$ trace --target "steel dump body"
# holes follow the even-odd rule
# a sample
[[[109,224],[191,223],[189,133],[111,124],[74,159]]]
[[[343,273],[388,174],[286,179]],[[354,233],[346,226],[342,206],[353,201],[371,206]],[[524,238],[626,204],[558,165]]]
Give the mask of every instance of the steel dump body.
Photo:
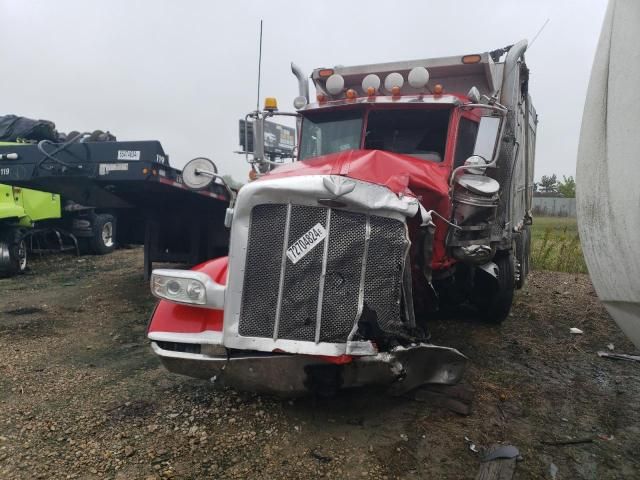
[[[298,161],[275,167],[255,153],[261,178],[241,188],[233,208],[229,258],[198,267],[209,275],[156,271],[151,289],[162,299],[148,330],[155,351],[171,371],[203,377],[214,371],[215,380],[238,388],[296,393],[323,385],[348,387],[371,383],[390,385],[397,391],[405,391],[426,382],[454,383],[460,380],[466,358],[458,351],[430,344],[427,321],[438,309],[470,302],[499,322],[507,316],[514,288],[526,278],[536,116],[527,93],[527,70],[523,58],[526,41],[507,49],[475,55],[351,67],[319,68],[312,73],[318,101],[310,104],[306,79],[294,65],[300,92]],[[171,297],[164,286],[174,282],[202,282],[198,291],[206,291],[202,305],[194,308],[187,297]],[[293,371],[283,378],[266,366],[270,360]],[[255,113],[256,123],[275,115],[273,109]],[[490,146],[484,157],[476,153],[483,142]],[[187,326],[179,318],[199,318]],[[258,361],[263,377],[255,376]],[[504,63],[493,61],[505,53]],[[199,315],[190,310],[213,312]]]

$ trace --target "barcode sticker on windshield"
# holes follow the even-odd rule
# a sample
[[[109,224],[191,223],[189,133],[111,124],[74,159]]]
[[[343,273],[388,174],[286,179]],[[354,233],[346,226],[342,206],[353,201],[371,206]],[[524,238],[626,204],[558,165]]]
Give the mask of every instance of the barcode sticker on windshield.
[[[326,237],[326,229],[319,223],[314,226],[288,248],[286,254],[293,264],[295,264],[305,256],[316,246],[322,242]]]

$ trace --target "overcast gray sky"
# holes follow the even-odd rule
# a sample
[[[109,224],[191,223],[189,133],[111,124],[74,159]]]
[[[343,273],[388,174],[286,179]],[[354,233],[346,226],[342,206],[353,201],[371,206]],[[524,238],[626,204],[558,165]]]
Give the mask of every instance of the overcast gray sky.
[[[526,55],[531,72],[530,88],[540,119],[537,144],[536,177],[552,173],[574,175],[579,129],[589,74],[607,0],[526,0],[314,1],[287,1],[121,0],[97,1],[83,0],[0,0],[0,112],[54,120],[60,131],[108,129],[122,140],[160,139],[174,166],[180,167],[194,156],[211,156],[223,172],[245,182],[249,169],[242,156],[232,153],[238,149],[238,120],[255,107],[259,19],[264,19],[262,95],[277,96],[281,109],[290,109],[298,88],[288,64],[293,60],[309,73],[316,67],[426,58],[494,50],[526,37],[530,41],[547,19],[551,20]]]

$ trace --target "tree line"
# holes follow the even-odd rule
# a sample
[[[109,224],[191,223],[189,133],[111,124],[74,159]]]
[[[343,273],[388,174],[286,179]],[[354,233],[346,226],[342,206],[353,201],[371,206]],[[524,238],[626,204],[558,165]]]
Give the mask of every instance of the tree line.
[[[575,198],[576,188],[576,183],[573,176],[563,176],[563,180],[558,180],[556,173],[551,175],[543,175],[539,181],[534,183],[534,192],[551,193],[558,193],[567,198]]]

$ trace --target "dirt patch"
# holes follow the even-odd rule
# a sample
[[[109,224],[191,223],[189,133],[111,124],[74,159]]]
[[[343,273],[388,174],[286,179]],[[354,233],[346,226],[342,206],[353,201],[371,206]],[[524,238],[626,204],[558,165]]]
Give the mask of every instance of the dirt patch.
[[[612,342],[617,352],[633,352],[633,348],[603,310],[586,275],[533,272],[527,288],[519,293],[511,316],[502,327],[483,325],[463,316],[432,323],[432,341],[458,348],[471,359],[465,379],[475,390],[471,416],[462,416],[424,402],[389,397],[376,390],[344,392],[333,398],[305,398],[293,401],[213,389],[213,385],[167,373],[149,350],[144,330],[155,303],[142,276],[142,256],[139,248],[101,257],[48,257],[34,262],[32,274],[0,282],[0,478],[117,478],[271,478],[474,479],[479,467],[479,455],[469,450],[465,436],[481,447],[505,441],[518,447],[523,457],[516,470],[516,479],[548,479],[551,462],[558,467],[558,479],[607,479],[636,478],[640,467],[637,448],[640,440],[640,365],[598,358],[596,352]],[[549,445],[571,439],[590,439],[585,444]],[[569,327],[581,328],[583,335],[570,335]]]

